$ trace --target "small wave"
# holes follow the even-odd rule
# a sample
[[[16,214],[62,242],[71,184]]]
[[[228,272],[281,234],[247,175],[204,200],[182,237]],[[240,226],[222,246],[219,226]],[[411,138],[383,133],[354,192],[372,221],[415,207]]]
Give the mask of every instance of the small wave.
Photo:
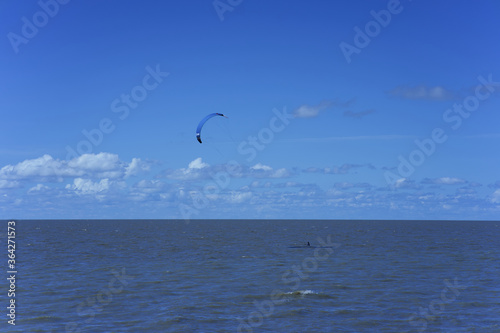
[[[288,246],[288,248],[297,249],[335,249],[339,247],[341,245],[339,244],[334,244],[334,246],[322,246],[304,245],[300,245]]]
[[[291,295],[302,296],[312,294],[318,295],[316,294],[319,294],[311,290],[296,290],[298,291],[294,291],[283,293],[286,295]]]
[[[315,299],[334,299],[338,297],[327,294],[308,289],[304,290],[299,290],[287,292],[284,292],[280,294],[276,294],[277,298],[281,300],[281,302],[288,302],[293,300],[294,299],[310,298]]]
[[[40,316],[32,317],[27,317],[22,320],[26,321],[43,322],[48,322],[61,321],[63,318],[57,316],[43,315],[38,315]]]

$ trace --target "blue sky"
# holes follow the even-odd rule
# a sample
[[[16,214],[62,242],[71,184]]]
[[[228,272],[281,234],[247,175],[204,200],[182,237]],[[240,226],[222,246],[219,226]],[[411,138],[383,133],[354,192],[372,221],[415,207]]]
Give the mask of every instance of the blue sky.
[[[500,113],[500,70],[498,65],[499,3],[495,1],[432,2],[427,0],[401,1],[237,1],[73,1],[61,0],[21,1],[7,0],[1,6],[0,98],[0,213],[3,218],[188,218],[441,219],[498,219],[500,215]],[[209,120],[203,130],[203,145],[195,140],[196,123],[211,112],[222,112],[230,118],[217,117]]]

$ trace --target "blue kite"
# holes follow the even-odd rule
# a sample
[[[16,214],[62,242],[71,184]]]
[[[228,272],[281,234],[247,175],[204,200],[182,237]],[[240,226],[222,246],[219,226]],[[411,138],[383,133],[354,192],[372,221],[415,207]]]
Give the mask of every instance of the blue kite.
[[[212,113],[203,118],[198,125],[196,132],[196,137],[199,142],[202,143],[201,136],[201,130],[204,125],[206,121],[213,117],[217,116],[221,116],[227,118],[229,118],[228,117],[220,113]]]

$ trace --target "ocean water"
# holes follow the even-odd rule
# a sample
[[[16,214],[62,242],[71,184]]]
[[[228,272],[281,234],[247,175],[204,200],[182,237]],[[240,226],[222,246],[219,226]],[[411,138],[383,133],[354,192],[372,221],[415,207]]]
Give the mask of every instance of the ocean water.
[[[7,324],[8,301],[5,290],[8,285],[5,278],[2,295],[3,321],[0,332],[384,332],[500,332],[500,222],[448,221],[259,221],[245,220],[199,221],[143,220],[69,221],[16,221],[16,326]],[[7,221],[0,235],[5,245]]]

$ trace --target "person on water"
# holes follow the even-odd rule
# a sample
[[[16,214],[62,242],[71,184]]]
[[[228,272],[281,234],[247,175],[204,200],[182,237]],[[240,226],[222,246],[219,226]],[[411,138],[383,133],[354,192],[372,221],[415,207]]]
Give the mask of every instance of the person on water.
[[[311,246],[309,242],[308,241],[307,246]]]

